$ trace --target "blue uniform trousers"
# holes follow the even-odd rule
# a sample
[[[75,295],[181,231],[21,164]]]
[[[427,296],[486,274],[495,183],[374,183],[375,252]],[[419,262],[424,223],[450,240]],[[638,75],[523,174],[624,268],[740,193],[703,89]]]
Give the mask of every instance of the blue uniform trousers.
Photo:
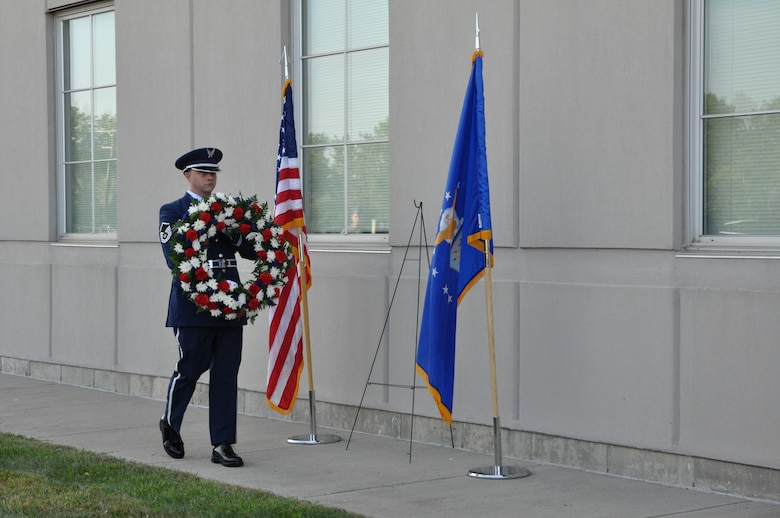
[[[241,360],[242,348],[243,327],[178,327],[173,329],[179,344],[179,360],[169,383],[164,420],[179,433],[185,412],[196,387],[199,377],[208,370],[210,371],[209,393],[209,423],[212,446],[227,443],[236,444],[237,397],[237,378]]]

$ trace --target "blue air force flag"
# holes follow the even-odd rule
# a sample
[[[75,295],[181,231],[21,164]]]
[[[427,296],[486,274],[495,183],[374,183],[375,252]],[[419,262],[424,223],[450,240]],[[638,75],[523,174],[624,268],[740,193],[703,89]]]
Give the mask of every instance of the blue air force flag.
[[[482,64],[482,50],[476,50],[472,58],[472,68],[456,136],[434,246],[433,258],[429,274],[416,361],[418,373],[424,378],[445,422],[451,425],[453,396],[457,310],[458,305],[470,288],[483,276],[486,265],[485,246],[489,243],[489,254],[493,253],[486,150]]]

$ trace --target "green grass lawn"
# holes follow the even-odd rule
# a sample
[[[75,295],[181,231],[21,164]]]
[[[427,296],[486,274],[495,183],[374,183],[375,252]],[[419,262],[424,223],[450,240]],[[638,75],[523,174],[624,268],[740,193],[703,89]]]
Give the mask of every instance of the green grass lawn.
[[[73,448],[53,445],[11,434],[0,434],[0,516],[5,517],[216,517],[356,517],[360,515],[291,498],[278,497],[268,493],[201,479],[196,476],[172,470],[133,463]]]

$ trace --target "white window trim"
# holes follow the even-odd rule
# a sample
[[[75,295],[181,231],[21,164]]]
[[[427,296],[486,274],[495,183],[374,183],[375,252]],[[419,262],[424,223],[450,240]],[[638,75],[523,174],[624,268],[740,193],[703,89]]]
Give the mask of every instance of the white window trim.
[[[332,234],[308,234],[308,240],[311,251],[328,252],[389,253],[389,232],[382,234],[366,234],[354,235]],[[303,89],[299,79],[303,77],[303,62],[301,58],[303,45],[302,22],[302,0],[292,1],[292,70],[291,79],[293,83],[293,100],[295,107],[295,123],[296,131],[300,137],[299,128],[303,128],[301,117],[302,110],[297,107],[303,107]],[[299,165],[301,177],[305,175],[303,160],[299,160]],[[299,153],[302,153],[302,148],[299,143]]]
[[[704,22],[704,0],[689,0],[688,33],[687,56],[689,65],[687,71],[687,96],[686,124],[687,146],[687,199],[686,246],[678,255],[692,255],[708,257],[780,257],[780,237],[703,235],[703,163],[702,154],[703,120],[701,116],[704,96],[703,88],[704,60],[703,52]]]
[[[63,165],[65,160],[64,151],[65,132],[64,101],[62,93],[64,89],[63,51],[62,34],[63,22],[88,15],[92,15],[116,10],[113,2],[97,2],[70,9],[56,10],[55,16],[56,32],[56,40],[55,44],[56,52],[55,66],[56,88],[55,94],[56,120],[56,150],[57,206],[57,234],[59,243],[64,245],[89,246],[115,246],[118,240],[117,232],[96,234],[67,233],[65,230],[66,210],[65,170]]]

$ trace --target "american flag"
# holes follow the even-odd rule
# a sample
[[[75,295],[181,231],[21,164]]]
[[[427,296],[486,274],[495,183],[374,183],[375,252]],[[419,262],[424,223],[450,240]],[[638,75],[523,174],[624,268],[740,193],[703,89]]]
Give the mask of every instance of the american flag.
[[[305,275],[307,290],[311,283],[302,197],[294,123],[291,80],[287,80],[282,90],[284,102],[281,122],[277,164],[276,191],[274,221],[285,229],[285,236],[292,245],[295,258],[293,267],[288,271],[288,280],[275,306],[270,307],[269,320],[269,357],[266,399],[270,407],[283,414],[290,414],[296,400],[303,363],[303,338],[301,306],[300,302],[301,286],[298,270],[301,248],[305,259]]]

